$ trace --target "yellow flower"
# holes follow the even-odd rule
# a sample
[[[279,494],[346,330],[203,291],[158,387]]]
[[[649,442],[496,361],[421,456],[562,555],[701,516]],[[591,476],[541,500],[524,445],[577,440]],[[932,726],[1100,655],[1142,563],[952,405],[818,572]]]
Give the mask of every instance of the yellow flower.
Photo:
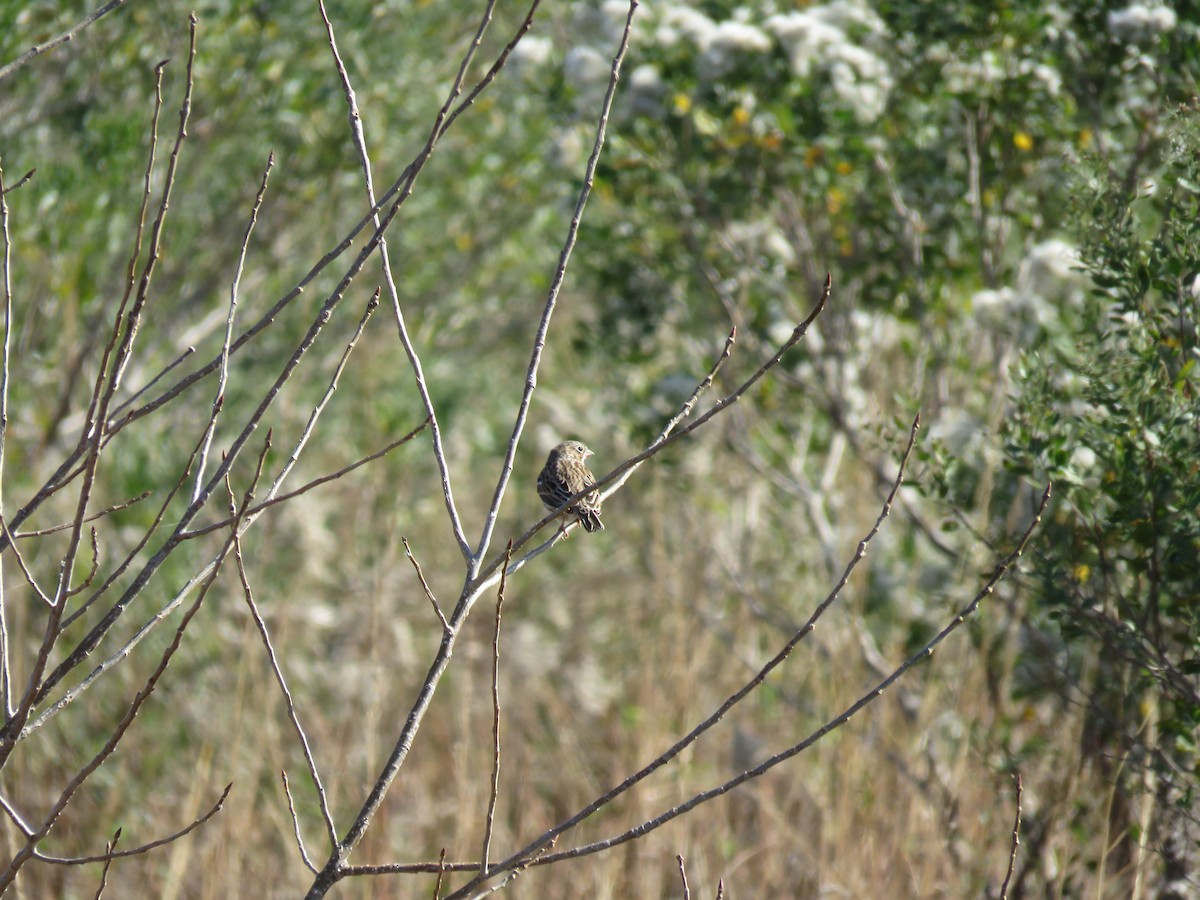
[[[853,171],[853,165],[846,161],[841,161],[836,165],[837,172],[842,175],[850,175]]]
[[[685,115],[692,110],[692,100],[687,94],[681,93],[676,93],[672,99],[672,104],[674,112],[678,115]]]
[[[750,112],[745,107],[739,106],[733,110],[732,116],[734,124],[740,127],[746,126],[750,120]]]
[[[1075,580],[1081,584],[1086,584],[1090,576],[1090,568],[1087,564],[1081,563],[1074,567],[1073,574]]]
[[[1020,131],[1014,134],[1013,139],[1013,143],[1016,148],[1022,151],[1027,152],[1033,149],[1034,145],[1033,138],[1027,133]]]

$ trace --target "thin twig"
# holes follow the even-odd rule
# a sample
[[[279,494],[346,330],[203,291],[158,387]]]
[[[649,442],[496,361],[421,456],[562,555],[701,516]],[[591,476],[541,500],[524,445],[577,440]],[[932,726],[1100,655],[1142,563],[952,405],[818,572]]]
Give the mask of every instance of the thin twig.
[[[268,661],[284,699],[288,717],[297,736],[318,797],[318,804],[324,820],[331,846],[336,846],[337,834],[325,791],[307,735],[299,719],[291,692],[283,673],[266,624],[254,599],[245,567],[237,523],[231,529],[236,566],[243,595],[267,653]],[[248,495],[245,504],[250,503]]]
[[[146,260],[139,277],[134,301],[127,316],[123,338],[114,356],[110,375],[106,383],[103,402],[94,416],[89,409],[87,434],[94,428],[97,432],[97,440],[103,433],[103,426],[108,421],[109,411],[125,372],[132,358],[134,344],[149,297],[149,287],[163,248],[164,227],[190,117],[193,90],[198,24],[197,16],[193,12],[189,17],[189,51],[185,74],[185,85],[179,109],[179,124],[168,160],[159,197],[158,209],[150,228]],[[159,67],[160,79],[165,60]]]
[[[14,184],[8,187],[4,187],[0,182],[0,197],[15,191],[31,180],[38,169],[35,168],[30,170]]]
[[[188,346],[184,351],[145,384],[111,410],[110,418],[118,416],[138,399],[153,387],[168,374],[188,359],[197,349],[193,346]],[[114,434],[114,429],[109,428],[107,433]]]
[[[256,519],[260,513],[270,508],[291,500],[319,486],[342,477],[362,466],[381,458],[403,444],[411,440],[428,426],[428,419],[402,437],[390,443],[380,450],[326,475],[314,479],[299,488],[263,501],[251,508],[246,517],[248,521]],[[214,523],[184,532],[184,537],[189,539],[227,528],[231,520],[227,518]]]
[[[233,338],[234,323],[237,307],[239,290],[249,243],[252,236],[265,195],[271,170],[274,164],[274,153],[269,151],[268,158],[243,237],[231,287],[224,335],[221,351],[217,385],[196,468],[195,481],[191,501],[195,502],[200,496],[204,483],[204,477],[212,440],[215,434],[217,421],[224,403],[226,386],[228,381],[230,348]]]
[[[433,896],[433,900],[437,900],[440,896],[441,890],[446,869],[445,864],[446,849],[443,847],[440,852],[440,858],[437,871],[437,876]]]
[[[401,540],[409,560],[413,566],[425,594],[429,600],[438,619],[442,626],[443,634],[449,633],[450,627],[424,575],[422,568],[412,552],[406,537],[402,536]]]
[[[399,338],[413,371],[414,379],[430,422],[433,449],[441,480],[444,500],[455,538],[465,558],[470,558],[470,548],[454,501],[449,470],[445,456],[440,427],[420,359],[408,331],[393,273],[386,239],[382,233],[382,222],[377,212],[372,219],[380,236],[378,243],[382,273],[392,307]],[[359,155],[368,202],[373,208],[376,203],[371,166],[364,133],[353,87],[338,51],[333,26],[326,12],[323,0],[318,0],[319,10],[326,28],[328,41],[347,101],[352,139]],[[407,186],[397,203],[402,202],[434,149],[443,120],[452,101],[458,96],[466,70],[481,41],[496,0],[489,0],[474,41],[464,57],[455,83],[436,120],[425,147],[412,166]]]
[[[153,492],[149,489],[138,496],[122,503],[116,504],[99,511],[85,518],[84,523],[91,523],[118,511],[126,509],[150,497]],[[41,537],[72,528],[74,523],[65,523],[33,531],[18,532],[14,534],[6,534],[9,543],[34,537]]]
[[[473,860],[446,862],[444,849],[439,862],[428,861],[408,863],[395,863],[364,865],[347,865],[341,871],[343,877],[348,878],[360,876],[383,876],[401,874],[423,874],[445,872],[479,872],[479,861]]]
[[[92,562],[88,573],[80,583],[67,591],[64,597],[64,601],[87,590],[93,581],[98,570],[98,560],[100,551],[98,533],[94,526],[90,531],[90,543],[92,551]]]
[[[1018,849],[1020,842],[1020,830],[1022,810],[1022,798],[1023,788],[1021,772],[1017,771],[1014,775],[1016,806],[1011,839],[1011,845],[1006,875],[1003,882],[1000,894],[1000,900],[1007,900],[1010,882],[1014,873]]]
[[[227,785],[214,805],[205,813],[183,828],[167,836],[127,850],[115,851],[115,838],[103,854],[79,857],[54,857],[35,852],[34,856],[38,861],[56,865],[69,866],[83,865],[140,855],[173,842],[187,835],[204,824],[220,812],[233,787],[232,782]]]
[[[682,883],[683,891],[683,900],[690,900],[690,890],[686,874],[684,857],[678,853],[676,857]]]
[[[107,877],[113,861],[111,856],[105,859],[100,881],[94,900],[100,900],[107,884]],[[114,834],[113,839],[106,843],[106,853],[111,854],[115,849],[122,833],[122,829],[118,828]]]
[[[493,711],[493,762],[489,793],[489,800],[485,823],[485,830],[479,870],[481,874],[487,871],[498,796],[501,749],[500,730],[500,717],[501,711],[499,689],[499,673],[500,651],[499,642],[501,626],[502,608],[505,596],[506,576],[501,578],[497,596],[493,637],[492,672],[491,688]],[[506,558],[511,555],[511,540],[506,551]]]
[[[30,571],[11,534],[8,529],[7,523],[0,516],[0,532],[9,540],[9,546],[26,581],[37,595],[47,607],[53,606],[53,601],[37,583],[33,575]],[[5,663],[7,663],[7,647],[6,632],[0,632],[0,636],[3,640],[2,645],[5,649]],[[0,584],[0,600],[5,596],[2,584]],[[0,603],[0,610],[4,605]],[[7,695],[5,691],[5,698],[7,701]]]
[[[293,824],[295,838],[302,860],[308,869],[315,874],[319,871],[310,858],[305,845],[293,798],[291,792],[287,774],[285,770],[280,770],[281,778],[287,801],[289,813]]]
[[[0,68],[0,80],[4,79],[25,64],[37,56],[72,40],[83,30],[105,15],[122,6],[128,0],[111,0],[64,32],[49,40],[31,47],[11,62]]]
[[[606,136],[607,125],[621,70],[628,48],[638,0],[630,0],[628,13],[618,49],[612,60],[606,93],[601,108],[592,149],[587,162],[571,219],[534,339],[522,394],[498,479],[485,519],[482,535],[468,567],[468,582],[475,579],[490,544],[503,498],[512,475],[518,446],[524,430],[553,314],[556,308],[572,252],[575,246],[584,211],[589,198]],[[459,606],[468,607],[470,602],[465,595]]]
[[[175,497],[183,487],[195,456],[200,451],[198,442],[193,449],[175,482],[164,498],[154,518],[121,562],[107,577],[98,589],[72,613],[64,618],[62,626],[64,630],[85,614],[94,603],[107,594],[108,589],[122,576],[157,532]],[[38,701],[44,700],[44,695],[39,695]],[[52,678],[58,674],[57,669]]]
[[[20,831],[27,838],[33,835],[33,828],[27,824],[17,811],[6,798],[0,795],[0,807],[9,816]]]
[[[121,331],[121,326],[136,284],[137,261],[140,257],[152,192],[152,180],[157,155],[159,123],[163,106],[162,84],[164,70],[169,61],[164,59],[155,66],[154,104],[151,118],[147,159],[143,174],[143,187],[134,229],[132,245],[126,269],[125,287],[112,320],[112,326],[103,350],[80,439],[74,451],[65,458],[37,492],[11,519],[11,527],[19,528],[27,516],[49,497],[69,483],[79,474],[87,469],[86,459],[96,452],[94,446],[103,439],[104,429],[99,428],[99,436],[95,435],[97,410],[101,406],[103,386],[110,373],[109,369]],[[132,334],[136,316],[131,318],[127,334]],[[194,55],[195,31],[193,26],[191,38],[192,50]],[[85,460],[84,465],[77,465],[81,460]]]
[[[725,362],[730,358],[733,346],[736,340],[737,330],[735,325],[727,337],[722,352],[714,363],[705,377],[697,386],[693,392],[659,434],[658,439],[662,440],[669,436],[681,421],[689,415],[701,396],[711,387],[716,375]]]
[[[3,308],[3,340],[0,358],[0,522],[3,518],[3,480],[7,434],[10,379],[10,360],[12,325],[11,239],[9,225],[9,208],[5,199],[6,190],[2,162],[0,157],[0,291]],[[6,718],[12,716],[10,653],[7,613],[7,596],[3,574],[3,558],[0,554],[0,709]],[[22,561],[17,559],[27,580],[44,601],[49,602],[49,598],[39,589]],[[3,527],[7,533],[7,523]]]
[[[208,565],[195,574],[164,608],[160,609],[129,638],[119,649],[93,670],[78,684],[68,690],[51,706],[42,712],[35,721],[23,728],[20,735],[22,739],[39,728],[77,699],[102,675],[128,656],[144,637],[173,612],[196,586],[203,583],[215,566],[219,566],[231,547],[227,543]],[[185,483],[191,464],[199,450],[198,442],[179,476],[164,500],[156,517],[132,550],[85,603],[63,622],[64,629],[83,614],[96,600],[105,595],[109,587],[119,578],[156,531],[173,498]],[[89,634],[97,643],[138,591],[130,588],[105,615]],[[43,692],[39,693],[37,702],[43,701],[55,684],[86,657],[86,653],[73,663],[74,656],[86,644],[81,642],[71,656],[57,667],[43,683]],[[170,538],[138,576],[145,584],[150,576],[147,571],[167,557],[179,542],[176,534]]]
[[[501,891],[533,865],[540,861],[540,854],[533,858],[527,863],[508,872],[506,876],[494,885],[478,892],[472,896],[471,900],[479,900],[484,897]],[[556,839],[550,842],[542,852],[547,852],[553,849],[558,839]]]

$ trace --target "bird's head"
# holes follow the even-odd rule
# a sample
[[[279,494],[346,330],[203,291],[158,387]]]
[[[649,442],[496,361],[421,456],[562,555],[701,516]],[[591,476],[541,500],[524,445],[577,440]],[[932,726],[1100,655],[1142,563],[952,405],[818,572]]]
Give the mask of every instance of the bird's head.
[[[593,451],[580,442],[576,441],[566,441],[565,446],[570,454],[577,456],[581,460],[593,455]]]

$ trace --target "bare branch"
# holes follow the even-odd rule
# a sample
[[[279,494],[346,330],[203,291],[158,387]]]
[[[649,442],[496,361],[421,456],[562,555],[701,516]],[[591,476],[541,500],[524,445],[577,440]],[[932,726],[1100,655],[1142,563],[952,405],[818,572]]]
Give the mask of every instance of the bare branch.
[[[393,273],[386,239],[381,232],[378,246],[383,277],[391,302],[399,338],[413,371],[415,382],[430,421],[433,449],[442,484],[444,500],[455,538],[465,558],[470,558],[470,550],[453,497],[450,475],[442,443],[441,431],[420,359],[408,331]],[[335,64],[347,101],[352,139],[359,155],[368,202],[373,208],[376,203],[371,166],[361,119],[352,85],[338,51],[333,27],[326,12],[323,0],[317,0]],[[432,152],[437,140],[443,119],[449,106],[460,91],[465,72],[478,47],[491,16],[495,0],[489,1],[475,38],[463,59],[458,76],[442,109],[439,113],[424,149],[414,162],[409,177],[408,186],[401,196],[402,201]],[[377,212],[372,218],[378,232],[383,227]]]
[[[450,627],[431,589],[428,584],[421,567],[412,552],[406,537],[401,537],[407,556],[414,568],[425,594],[429,600],[437,617],[441,623],[444,635],[450,633]]]
[[[53,685],[48,685],[63,669],[59,666],[47,681],[42,680],[51,650],[57,641],[69,591],[71,578],[98,466],[107,411],[120,382],[122,373],[131,358],[134,341],[146,303],[151,276],[160,254],[162,233],[190,111],[197,32],[197,21],[194,13],[190,18],[190,36],[185,89],[180,108],[180,123],[162,188],[158,213],[151,229],[149,256],[143,268],[134,301],[127,314],[122,314],[130,294],[128,285],[114,321],[113,331],[105,350],[86,417],[82,441],[87,447],[82,483],[67,550],[62,561],[52,610],[47,622],[41,647],[29,674],[25,692],[16,710],[6,723],[0,743],[0,766],[6,761],[27,720],[33,705]],[[161,105],[162,63],[156,69],[156,95],[151,156],[147,169],[147,189],[156,141],[158,116]]]
[[[105,860],[95,898],[95,900],[100,900],[106,887],[108,874],[112,864],[112,858],[110,857]],[[121,835],[122,829],[118,828],[114,834],[113,839],[106,843],[106,853],[111,854],[118,842]]]
[[[1015,807],[1015,815],[1011,838],[1011,845],[1007,870],[1000,892],[1000,900],[1007,900],[1010,882],[1014,873],[1018,849],[1020,842],[1020,830],[1022,810],[1022,799],[1023,787],[1021,774],[1018,770],[1014,775],[1015,794],[1016,800]]]
[[[383,448],[332,473],[317,478],[294,490],[263,501],[251,508],[246,517],[250,521],[256,519],[260,513],[272,507],[289,501],[319,486],[342,477],[360,467],[381,458],[403,444],[408,442],[428,426],[429,422],[427,417],[422,423],[404,436],[390,443]],[[215,523],[185,532],[183,536],[189,539],[227,528],[231,521],[230,517]]]
[[[35,168],[30,170],[14,184],[8,187],[4,187],[0,178],[0,197],[15,191],[30,181],[38,169]],[[2,168],[0,168],[0,174],[2,174]]]
[[[98,560],[100,551],[98,533],[94,527],[90,529],[90,543],[92,551],[92,559],[91,566],[88,573],[78,585],[68,591],[64,596],[64,600],[77,595],[88,589],[92,582],[98,570]]]
[[[28,568],[6,524],[0,516],[0,533],[3,533],[9,542],[9,546],[26,581],[47,607],[53,606],[53,601],[41,588]],[[6,638],[3,642],[3,647],[8,647]],[[0,585],[0,592],[4,591],[1,583]],[[6,594],[0,593],[0,599]],[[6,714],[10,714],[10,711],[6,710]]]
[[[109,420],[119,415],[139,398],[152,388],[168,374],[188,359],[197,349],[193,346],[188,346],[184,351],[145,384],[112,409]],[[110,428],[106,431],[110,435],[119,429]]]
[[[680,854],[677,854],[676,858],[682,883],[683,891],[683,900],[690,900],[690,890],[686,874],[684,857]]]
[[[199,451],[199,442],[193,449],[174,484],[163,500],[152,522],[122,561],[108,576],[98,589],[78,608],[64,619],[62,626],[64,630],[83,615],[94,603],[107,593],[108,589],[121,577],[157,532],[174,498],[183,487],[196,455]],[[57,669],[52,678],[59,674]],[[39,702],[43,699],[43,695],[38,697]]]
[[[540,861],[541,855],[535,857],[527,863],[508,872],[506,876],[495,884],[472,895],[472,900],[478,899],[500,891],[505,888],[531,866]],[[556,844],[557,838],[549,843],[543,852],[551,851]]]
[[[309,890],[308,897],[315,899],[324,896],[332,885],[342,877],[347,857],[361,840],[374,813],[378,808],[405,759],[450,658],[458,627],[468,611],[461,598],[457,608],[462,608],[462,617],[451,622],[451,630],[445,634],[400,735],[385,765],[348,832],[332,854]],[[454,100],[459,95],[472,48],[464,60],[447,100],[439,112],[424,149],[411,166],[410,176],[388,214],[375,230],[381,240],[382,232],[412,191],[414,180],[430,156],[439,137],[443,134],[446,114]],[[468,573],[473,572],[478,566],[478,555],[472,555],[460,525],[455,529],[460,548],[468,562]],[[455,517],[446,466],[439,460],[443,481],[443,492],[452,521]],[[476,40],[480,39],[491,9],[490,3]],[[628,26],[621,47],[628,46]],[[605,112],[611,103],[612,88],[611,84]],[[403,320],[397,315],[398,324]],[[432,415],[432,407],[426,410]]]
[[[589,198],[606,135],[607,125],[623,62],[627,52],[634,18],[639,0],[630,0],[629,9],[618,49],[612,60],[609,80],[597,125],[595,137],[573,213],[535,336],[525,381],[514,424],[491,503],[487,512],[481,538],[468,567],[468,581],[475,580],[492,537],[502,501],[512,474],[517,448],[524,430],[551,321],[564,282],[569,261],[576,242],[585,207]],[[470,607],[469,595],[465,595],[460,605]],[[514,547],[521,547],[519,540]]]
[[[500,653],[499,644],[502,610],[505,595],[506,575],[502,575],[497,597],[493,638],[492,671],[491,687],[493,708],[493,762],[489,793],[489,800],[485,823],[485,830],[479,870],[482,874],[487,871],[498,795],[501,747],[500,738],[500,722],[499,669]],[[505,572],[512,548],[510,541],[506,551]]]
[[[15,59],[0,68],[0,82],[8,76],[37,56],[52,50],[63,44],[72,40],[83,30],[102,17],[124,5],[127,0],[109,0],[109,2],[99,8],[66,31],[43,43],[35,44]]]
[[[444,847],[440,850],[440,857],[438,871],[438,876],[435,885],[433,896],[434,900],[438,900],[441,891],[445,870],[445,861],[446,851]]]
[[[103,854],[79,857],[54,857],[35,852],[33,857],[41,862],[65,866],[73,866],[104,862],[144,854],[154,849],[171,843],[189,834],[204,824],[221,811],[233,786],[232,782],[227,785],[214,805],[205,813],[183,828],[167,836],[127,850],[115,851],[116,836]],[[121,834],[118,829],[117,838]]]
[[[281,777],[294,830],[294,834],[299,852],[305,865],[312,873],[317,874],[318,870],[310,858],[303,839],[302,833],[290,787],[286,771],[280,770]]]
[[[274,153],[270,152],[250,214],[241,245],[230,290],[230,297],[224,337],[222,345],[217,386],[197,463],[195,482],[191,499],[194,503],[201,494],[208,457],[218,418],[224,403],[226,386],[228,381],[228,366],[240,284],[250,241],[266,191],[271,170],[274,164]]]
[[[188,527],[232,467],[265,415],[320,335],[343,298],[347,287],[357,271],[347,273],[319,309],[305,334],[229,448],[217,469],[201,494],[180,517],[175,529],[162,546],[146,564],[118,600],[41,685],[38,689],[38,700],[44,698],[66,673],[82,663],[163,563],[187,536]],[[309,420],[309,425],[298,442],[292,458],[276,478],[268,495],[277,489],[293,464],[319,414],[331,395],[350,349],[361,330],[361,325],[343,356],[330,387]],[[224,557],[219,555],[207,568],[193,578],[167,607],[172,608]],[[157,616],[145,628],[151,628],[161,616]],[[252,521],[246,521],[240,526],[243,531]],[[4,744],[0,740],[0,753],[4,752]],[[135,636],[138,641],[144,631]]]
[[[342,871],[342,876],[348,878],[358,876],[382,876],[400,874],[414,874],[448,872],[478,872],[480,863],[473,860],[454,862],[445,862],[445,852],[443,848],[440,862],[391,863],[387,864],[346,866]]]
[[[0,358],[0,521],[7,533],[7,524],[3,522],[3,494],[4,466],[7,438],[12,322],[11,239],[9,227],[9,209],[6,201],[2,158],[0,158],[0,297],[3,307],[3,325],[4,333]],[[7,719],[12,713],[12,693],[9,637],[7,617],[7,596],[4,585],[2,556],[0,556],[0,709]],[[18,563],[35,592],[48,603],[50,599],[39,589],[22,561],[18,557]]]
[[[245,568],[238,528],[236,523],[231,529],[237,571],[245,600],[267,653],[268,661],[284,699],[288,717],[299,740],[306,763],[317,793],[319,806],[324,820],[331,847],[336,846],[337,840],[336,828],[329,807],[327,797],[315,760],[308,737],[299,719],[291,692],[281,668],[266,624],[255,601]]]
[[[6,798],[0,795],[0,806],[11,819],[23,835],[28,838],[32,836],[34,832],[32,826],[28,825]]]
[[[336,260],[352,247],[364,229],[373,224],[376,216],[389,203],[394,204],[361,248],[349,267],[337,292],[341,293],[374,251],[381,237],[412,190],[413,175],[418,161],[413,161],[368,211],[331,250],[318,260],[290,291],[278,300],[230,345],[231,356],[269,327],[286,308]],[[151,385],[143,387],[113,411],[104,429],[105,443],[130,424],[153,413],[217,370],[220,364],[220,354],[207,363],[182,378],[149,401],[117,418],[117,414],[125,410],[132,400],[146,391]],[[83,457],[87,445],[80,443],[28,502],[9,518],[10,526],[16,529],[45,501],[69,481],[68,476]],[[540,0],[534,0],[530,12],[497,61],[468,97],[443,121],[437,131],[437,138],[441,138],[460,114],[491,82],[521,35],[527,31]],[[155,383],[193,351],[189,350],[150,382]]]
[[[147,490],[138,496],[127,501],[108,507],[89,516],[84,520],[84,524],[94,522],[115,512],[129,508],[151,496],[152,491]],[[14,534],[5,533],[9,543],[34,537],[40,537],[66,530],[72,527],[74,523],[64,523],[59,525],[33,531],[19,532]]]

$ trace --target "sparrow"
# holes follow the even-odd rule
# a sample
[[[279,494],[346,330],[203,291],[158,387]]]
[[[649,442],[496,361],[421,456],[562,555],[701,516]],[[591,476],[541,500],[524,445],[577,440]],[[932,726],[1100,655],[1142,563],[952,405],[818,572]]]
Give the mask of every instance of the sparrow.
[[[538,494],[547,509],[557,512],[569,497],[595,484],[595,478],[584,463],[587,457],[593,455],[592,451],[579,441],[569,440],[559,444],[551,450],[537,481]],[[600,515],[601,508],[598,491],[592,491],[561,512],[565,515],[574,515],[588,533],[604,530]],[[565,534],[566,520],[562,527]]]

